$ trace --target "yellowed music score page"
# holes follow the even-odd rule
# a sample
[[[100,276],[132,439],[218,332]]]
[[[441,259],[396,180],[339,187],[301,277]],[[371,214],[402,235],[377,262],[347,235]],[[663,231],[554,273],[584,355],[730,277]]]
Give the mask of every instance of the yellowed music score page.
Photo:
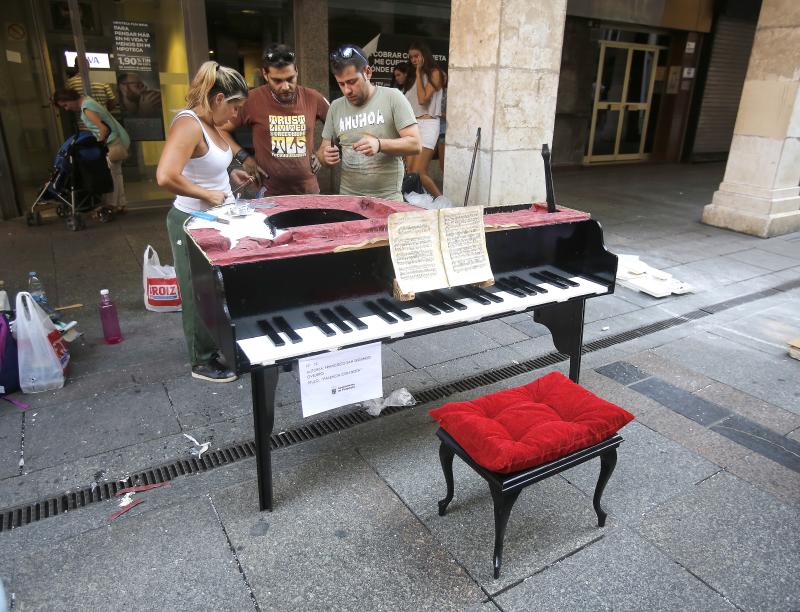
[[[439,243],[439,218],[436,210],[405,212],[391,214],[388,219],[388,231],[391,257],[394,268],[397,285],[402,293],[409,294],[447,287],[448,283]]]
[[[483,207],[469,206],[471,207],[443,209],[438,210],[441,251],[449,285],[454,286],[482,283],[493,280],[493,276],[487,250],[484,226]]]

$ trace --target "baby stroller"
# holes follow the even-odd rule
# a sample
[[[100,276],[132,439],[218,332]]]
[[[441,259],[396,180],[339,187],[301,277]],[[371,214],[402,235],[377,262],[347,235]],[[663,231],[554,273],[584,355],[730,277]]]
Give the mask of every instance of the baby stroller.
[[[28,225],[42,225],[41,213],[37,208],[41,208],[48,203],[55,201],[58,216],[66,219],[66,226],[73,231],[85,228],[85,221],[80,213],[86,213],[96,209],[99,220],[104,223],[113,219],[113,212],[111,208],[100,206],[102,195],[113,191],[113,181],[106,160],[106,147],[100,144],[90,132],[80,131],[68,138],[61,146],[54,159],[53,168],[51,175],[33,204],[26,218]]]

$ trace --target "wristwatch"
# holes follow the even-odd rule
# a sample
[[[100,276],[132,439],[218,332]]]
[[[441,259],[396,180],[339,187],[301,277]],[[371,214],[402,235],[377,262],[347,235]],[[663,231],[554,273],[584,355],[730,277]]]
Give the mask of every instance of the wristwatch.
[[[250,156],[249,152],[244,148],[241,148],[236,154],[234,157],[235,160],[241,164],[246,159]]]

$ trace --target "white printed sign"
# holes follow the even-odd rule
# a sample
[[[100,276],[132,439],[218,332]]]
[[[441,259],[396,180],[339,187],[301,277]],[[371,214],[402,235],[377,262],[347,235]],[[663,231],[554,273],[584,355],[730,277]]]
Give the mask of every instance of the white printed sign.
[[[383,396],[382,382],[381,342],[365,345],[298,360],[301,396],[302,412],[304,418],[345,405]]]

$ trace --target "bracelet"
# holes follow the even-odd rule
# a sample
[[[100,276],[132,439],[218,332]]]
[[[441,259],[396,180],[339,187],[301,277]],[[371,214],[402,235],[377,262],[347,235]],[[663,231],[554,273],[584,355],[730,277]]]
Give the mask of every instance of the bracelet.
[[[381,152],[381,142],[379,138],[376,138],[378,145],[378,147],[377,152]]]

